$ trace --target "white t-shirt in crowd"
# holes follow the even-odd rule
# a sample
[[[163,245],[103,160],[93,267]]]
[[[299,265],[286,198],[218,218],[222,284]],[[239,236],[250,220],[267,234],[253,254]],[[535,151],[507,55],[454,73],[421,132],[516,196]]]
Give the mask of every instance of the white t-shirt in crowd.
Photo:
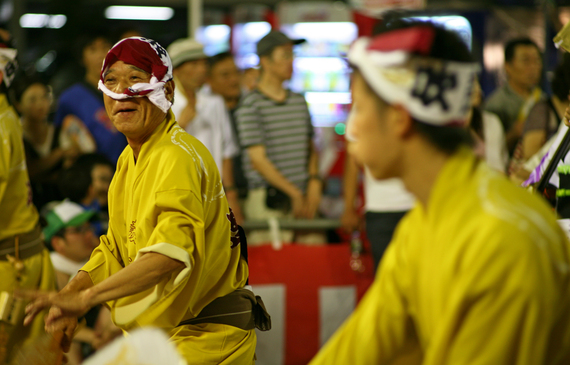
[[[411,209],[415,201],[413,195],[406,190],[401,180],[396,178],[381,180],[375,180],[366,167],[365,170],[365,180],[364,184],[365,194],[365,212],[399,212]]]
[[[71,276],[72,279],[84,265],[85,265],[87,261],[81,262],[77,262],[70,259],[58,253],[59,252],[52,251],[50,254],[50,258],[53,266],[55,270]]]
[[[501,172],[505,172],[507,167],[509,157],[507,149],[505,135],[501,121],[497,115],[483,110],[482,114],[485,149],[485,160],[490,167]]]
[[[196,97],[196,117],[186,126],[186,131],[195,137],[206,146],[212,155],[222,176],[222,160],[232,158],[240,152],[231,126],[231,122],[222,97],[218,95],[202,92],[197,92]],[[177,85],[175,89],[175,94],[174,103],[171,108],[177,121],[187,104],[187,99],[181,90],[183,89]]]

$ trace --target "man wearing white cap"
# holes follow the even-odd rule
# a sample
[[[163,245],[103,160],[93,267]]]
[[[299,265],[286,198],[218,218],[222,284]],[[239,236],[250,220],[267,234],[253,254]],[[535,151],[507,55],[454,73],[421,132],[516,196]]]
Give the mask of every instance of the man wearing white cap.
[[[63,289],[87,262],[93,251],[99,243],[91,223],[96,211],[86,210],[78,204],[66,200],[55,204],[45,215],[47,225],[43,230],[45,242],[51,248],[50,257],[55,271],[58,289]],[[81,342],[97,345],[103,341],[103,335],[111,339],[122,331],[110,323],[110,316],[106,308],[102,309],[105,313],[101,316],[98,308],[94,308],[86,315],[87,326],[77,331],[69,352],[67,356],[70,364],[81,363],[83,358]],[[99,333],[94,332],[93,328],[96,321],[101,324]]]
[[[109,191],[109,228],[88,262],[60,293],[22,293],[36,300],[27,307],[26,323],[33,318],[38,309],[51,307],[46,323],[48,331],[65,330],[67,340],[72,336],[77,317],[95,305],[105,303],[111,310],[114,323],[126,332],[142,326],[154,326],[163,330],[189,364],[244,364],[253,362],[256,342],[254,327],[268,325],[257,320],[262,312],[256,297],[245,286],[248,276],[248,265],[241,252],[241,238],[235,220],[226,200],[218,171],[211,155],[206,148],[177,124],[170,109],[173,97],[172,65],[167,51],[154,40],[133,37],[121,40],[108,53],[103,64],[99,88],[103,91],[106,109],[116,128],[126,135],[129,144],[121,155]]]
[[[223,99],[220,95],[198,92],[205,82],[207,74],[207,57],[203,50],[203,45],[193,39],[185,38],[174,41],[167,49],[172,61],[175,86],[174,102],[172,110],[180,126],[203,143],[213,156],[220,173],[228,201],[240,225],[243,219],[234,180],[233,165],[232,158],[239,154],[239,149],[236,138],[233,132],[230,119]]]
[[[545,202],[515,186],[476,157],[470,147],[465,123],[473,81],[477,68],[464,44],[455,34],[431,24],[414,22],[385,29],[373,38],[360,38],[351,47],[348,58],[355,70],[352,84],[353,102],[352,117],[348,126],[349,154],[368,167],[375,179],[398,177],[417,200],[416,205],[401,222],[381,262],[375,281],[355,311],[313,360],[310,364],[390,364],[397,363],[430,365],[461,364],[570,364],[570,246],[552,211]]]
[[[49,254],[55,269],[59,289],[63,288],[73,276],[77,273],[90,257],[93,250],[97,245],[98,241],[89,222],[93,218],[95,211],[86,210],[79,205],[70,201],[63,201],[54,206],[46,215],[47,226],[43,230],[45,240],[54,250]]]

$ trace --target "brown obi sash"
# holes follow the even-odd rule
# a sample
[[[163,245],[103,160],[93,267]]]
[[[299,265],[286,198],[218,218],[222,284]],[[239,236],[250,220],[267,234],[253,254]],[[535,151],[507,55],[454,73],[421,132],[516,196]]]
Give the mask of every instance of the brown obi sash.
[[[7,255],[16,256],[21,260],[31,257],[41,252],[45,248],[41,233],[41,229],[38,224],[33,230],[23,234],[7,238],[0,241],[0,261],[8,261]],[[16,255],[16,250],[19,253]]]
[[[178,326],[185,325],[191,325],[207,323],[214,323],[234,326],[244,330],[250,330],[256,328],[262,331],[267,331],[271,329],[271,319],[265,308],[264,304],[260,296],[255,296],[251,290],[241,288],[225,296],[215,299],[204,308],[197,317],[187,320],[182,321]]]

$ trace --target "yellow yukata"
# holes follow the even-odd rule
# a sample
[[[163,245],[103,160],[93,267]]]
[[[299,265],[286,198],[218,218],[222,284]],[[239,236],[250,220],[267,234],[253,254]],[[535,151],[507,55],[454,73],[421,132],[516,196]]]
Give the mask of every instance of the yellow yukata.
[[[0,136],[1,140],[0,153],[0,241],[18,235],[32,231],[38,223],[38,214],[32,203],[31,191],[25,159],[23,144],[22,129],[19,119],[13,109],[8,103],[5,95],[0,93]],[[16,280],[16,271],[11,263],[5,260],[0,260],[0,291],[13,292],[16,287],[30,289],[55,290],[55,278],[48,251],[45,249],[39,253],[23,260],[24,266],[19,284]],[[0,365],[6,359],[10,358],[21,345],[25,339],[32,339],[44,333],[44,317],[47,311],[36,317],[30,326],[23,327],[23,308],[18,317],[19,324],[15,326],[5,322],[0,322]],[[1,350],[5,345],[6,351]]]
[[[166,331],[177,348],[190,364],[253,364],[256,341],[255,330],[246,331],[229,325],[209,324],[177,326],[182,321],[196,317],[205,306],[215,299],[244,286],[248,276],[248,266],[241,257],[239,245],[232,241],[238,227],[231,224],[230,212],[216,164],[207,150],[197,139],[186,133],[175,121],[170,111],[166,119],[142,146],[136,164],[131,146],[127,146],[119,158],[117,168],[109,190],[109,206],[110,220],[108,234],[101,237],[101,243],[94,251],[89,261],[82,269],[89,274],[94,284],[99,283],[149,252],[159,253],[184,263],[185,268],[157,286],[144,292],[109,302],[115,324],[126,331],[141,326],[156,326]]]
[[[519,188],[475,158],[470,150],[460,149],[446,164],[436,180],[426,209],[419,202],[402,221],[382,261],[375,281],[355,311],[313,360],[310,364],[413,364],[434,365],[489,364],[547,365],[570,364],[570,247],[564,233],[558,226],[551,208],[539,198]]]

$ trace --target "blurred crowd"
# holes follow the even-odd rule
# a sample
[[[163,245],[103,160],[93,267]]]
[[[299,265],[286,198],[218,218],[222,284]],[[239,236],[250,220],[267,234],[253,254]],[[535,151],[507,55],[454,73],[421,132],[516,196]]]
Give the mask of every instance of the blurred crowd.
[[[318,218],[324,180],[319,171],[319,158],[309,111],[304,97],[285,88],[282,84],[290,79],[293,71],[293,47],[304,40],[292,40],[273,30],[257,44],[257,53],[260,58],[260,69],[238,70],[231,53],[227,52],[207,57],[202,44],[193,39],[179,39],[168,46],[176,88],[172,110],[179,125],[202,142],[213,156],[221,175],[227,199],[239,225],[248,220]],[[61,288],[89,257],[91,251],[98,243],[96,237],[106,231],[108,222],[107,195],[119,155],[127,145],[127,140],[110,122],[98,86],[102,62],[115,41],[104,34],[96,32],[79,37],[80,61],[85,71],[83,79],[68,87],[55,98],[51,86],[36,75],[22,72],[17,74],[7,94],[20,117],[33,202],[44,221],[46,240]],[[570,59],[564,54],[550,81],[552,95],[539,88],[543,71],[541,49],[527,37],[505,43],[505,63],[506,83],[486,97],[476,81],[472,94],[468,127],[472,135],[475,153],[493,168],[519,184],[528,179],[562,129],[570,88]],[[342,228],[348,233],[365,230],[371,243],[375,261],[379,261],[399,220],[414,205],[414,200],[398,180],[376,181],[364,170],[365,226],[356,202],[360,167],[348,156],[345,166],[343,192],[345,208],[341,220]],[[71,363],[76,363],[119,333],[110,322],[108,310],[98,309],[88,317],[85,333],[77,336],[77,346],[70,356]],[[279,238],[285,242],[324,244],[328,240],[322,232],[300,232],[281,230]],[[272,241],[270,231],[257,230],[248,233],[248,242],[254,245]]]

